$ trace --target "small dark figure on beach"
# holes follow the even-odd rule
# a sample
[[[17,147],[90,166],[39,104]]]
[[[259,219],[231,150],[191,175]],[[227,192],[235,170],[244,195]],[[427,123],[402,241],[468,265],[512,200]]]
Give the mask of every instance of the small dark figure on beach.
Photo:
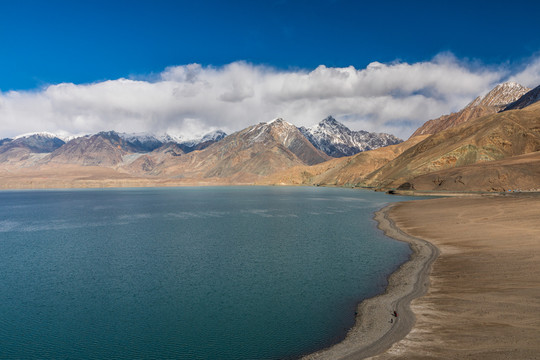
[[[397,312],[395,310],[393,313],[393,316],[397,318],[398,316]]]
[[[391,317],[390,323],[393,323],[393,319]]]

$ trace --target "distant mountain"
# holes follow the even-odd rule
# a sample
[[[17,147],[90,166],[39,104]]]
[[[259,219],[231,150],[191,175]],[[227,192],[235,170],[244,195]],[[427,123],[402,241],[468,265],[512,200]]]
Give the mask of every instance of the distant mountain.
[[[511,110],[520,109],[524,108],[539,101],[540,101],[540,86],[537,86],[537,87],[533,89],[526,93],[517,100],[511,103],[505,107],[503,111]]]
[[[127,170],[132,173],[142,173],[150,175],[159,175],[163,169],[174,166],[179,157],[185,155],[185,153],[177,143],[168,142],[149,153],[140,156],[126,166]]]
[[[113,131],[108,131],[76,138],[70,141],[53,152],[44,160],[48,162],[70,164],[75,164],[87,166],[115,166],[123,161],[123,157],[129,153],[138,152],[139,148],[131,143],[125,140],[117,133]]]
[[[181,149],[186,153],[197,150],[202,150],[207,147],[221,140],[227,136],[227,134],[221,130],[217,130],[206,134],[201,138],[196,139],[192,140],[182,141],[178,142]]]
[[[126,161],[129,163],[139,155],[174,147],[179,149],[182,154],[195,150],[202,149],[218,141],[224,137],[225,133],[221,131],[213,132],[206,135],[199,139],[178,144],[174,142],[173,138],[167,136],[159,138],[155,135],[143,133],[139,134],[134,134],[118,133],[114,131],[108,131],[76,138],[57,148],[46,158],[42,161],[57,163],[70,164],[76,164],[86,166],[122,166]],[[126,155],[134,155],[129,157]]]
[[[484,96],[479,96],[460,111],[449,115],[444,115],[436,119],[427,121],[411,135],[411,138],[418,135],[435,134],[448,128],[454,127],[480,117],[493,114],[502,110],[507,106],[520,98],[531,89],[514,82],[507,82],[498,85]]]
[[[277,119],[267,123],[260,123],[228,136],[221,141],[197,153],[187,154],[192,156],[191,161],[195,158],[200,159],[201,163],[200,168],[203,172],[203,177],[231,178],[240,181],[250,180],[273,173],[278,170],[297,165],[310,165],[320,163],[330,159],[327,155],[316,149],[301,133],[295,126],[281,119]]]
[[[176,137],[166,134],[162,136],[158,136],[146,133],[133,134],[119,133],[118,135],[128,143],[137,152],[151,152],[168,143],[178,144],[184,153],[188,153],[195,150],[201,150],[218,141],[224,138],[227,134],[219,129],[206,134],[199,138],[184,140],[180,137]]]
[[[352,131],[344,125],[336,120],[331,115],[314,126],[308,128],[304,127],[299,128],[300,132],[318,149],[330,156],[335,157],[341,157],[353,155],[363,151],[371,150],[386,146],[400,143],[402,140],[392,135],[383,133],[372,133],[365,131]]]
[[[163,145],[163,141],[159,140],[156,136],[150,134],[144,133],[135,134],[117,133],[119,137],[123,139],[135,152],[150,152],[158,148]]]
[[[27,134],[16,137],[9,142],[5,142],[5,146],[10,147],[24,147],[34,153],[45,153],[52,152],[66,143],[64,141],[54,134],[44,132],[40,133]]]
[[[230,135],[200,151],[194,151],[184,155],[180,154],[176,156],[165,156],[157,149],[152,153],[141,156],[128,167],[132,174],[138,174],[142,171],[147,174],[186,179],[197,179],[202,182],[208,179],[219,179],[223,182],[240,183],[249,183],[280,170],[294,166],[321,163],[331,158],[315,148],[300,132],[295,126],[281,119],[277,119],[267,123],[257,124]]]
[[[4,139],[0,141],[0,162],[11,161],[9,162],[25,160],[30,157],[30,154],[35,153],[40,154],[49,153],[61,147],[65,142],[53,134],[47,133],[35,133],[33,134],[28,134],[19,136],[13,139]]]

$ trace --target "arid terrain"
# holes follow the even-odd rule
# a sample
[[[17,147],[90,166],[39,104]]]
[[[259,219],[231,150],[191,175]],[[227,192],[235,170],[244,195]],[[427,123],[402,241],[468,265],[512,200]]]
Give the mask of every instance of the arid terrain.
[[[396,343],[387,351],[373,359],[537,359],[540,352],[538,337],[540,330],[540,227],[540,197],[523,195],[469,198],[450,198],[407,202],[396,205],[390,212],[390,216],[399,228],[409,234],[429,241],[439,247],[440,255],[434,264],[430,279],[431,283],[427,295],[412,302],[412,309],[418,319],[411,332],[402,340]]]

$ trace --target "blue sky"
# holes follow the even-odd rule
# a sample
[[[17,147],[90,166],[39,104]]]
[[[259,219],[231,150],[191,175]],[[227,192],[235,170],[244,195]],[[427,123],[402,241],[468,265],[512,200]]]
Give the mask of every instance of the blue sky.
[[[353,65],[360,69],[373,61],[388,62],[396,60],[415,62],[429,59],[441,52],[452,52],[456,57],[478,60],[484,64],[519,63],[540,50],[540,2],[532,1],[524,3],[503,1],[427,1],[419,2],[397,1],[183,1],[57,1],[19,1],[2,1],[0,8],[0,42],[2,49],[0,60],[0,87],[2,91],[34,88],[51,83],[68,82],[81,83],[162,72],[166,66],[200,63],[204,65],[221,65],[240,60],[283,68],[314,68],[321,64],[338,67]]]
[[[291,122],[308,126],[331,113],[351,127],[393,132],[404,137],[425,120],[445,112],[456,110],[497,82],[511,79],[528,81],[527,86],[534,86],[540,67],[540,3],[533,1],[390,1],[378,2],[333,0],[289,1],[101,1],[1,1],[0,6],[0,122],[0,137],[27,131],[58,131],[71,134],[99,130],[105,123],[120,131],[174,131],[194,134],[217,128],[235,131],[240,127],[279,116],[289,116]],[[216,107],[226,106],[212,114],[197,108],[172,106],[171,112],[164,113],[159,110],[122,108],[142,86],[147,97],[153,90],[146,89],[172,78],[177,84],[174,100],[188,93],[187,86],[194,82],[186,77],[186,65],[201,64],[196,73],[197,81],[204,79],[216,92]],[[359,79],[352,85],[356,92],[344,94],[317,93],[316,87],[325,86],[325,81],[349,75],[344,69],[352,65],[361,78],[365,76],[368,66],[376,61],[383,64],[379,72],[400,73],[406,82],[406,71],[415,71],[420,78],[427,67],[437,79],[412,87],[406,84],[390,86],[381,93],[371,94],[361,86],[363,80]],[[276,107],[250,112],[240,121],[244,98],[276,103]],[[102,101],[113,101],[101,109],[99,97],[82,103],[80,99],[107,86],[115,94]],[[291,76],[319,78],[304,85],[314,90],[308,94],[297,89],[290,89]],[[443,76],[447,69],[476,80],[462,80],[461,88]],[[361,96],[356,103],[363,106],[328,105],[337,95],[344,101],[352,95]],[[288,99],[281,95],[264,96],[276,90],[278,81],[281,89],[287,89],[292,96]],[[384,113],[374,108],[400,104],[405,107]],[[316,111],[311,111],[317,98],[326,103]],[[321,64],[329,70],[324,74],[312,74]],[[406,106],[407,95],[417,102],[414,109]],[[122,123],[110,123],[121,114],[129,113]],[[261,77],[265,77],[268,87],[258,88]],[[137,83],[117,82],[121,79],[131,79]],[[35,114],[27,113],[31,107],[38,109]],[[381,102],[366,102],[375,96]],[[253,110],[262,107],[252,103]],[[389,78],[381,75],[379,82]],[[57,87],[64,83],[76,85]]]

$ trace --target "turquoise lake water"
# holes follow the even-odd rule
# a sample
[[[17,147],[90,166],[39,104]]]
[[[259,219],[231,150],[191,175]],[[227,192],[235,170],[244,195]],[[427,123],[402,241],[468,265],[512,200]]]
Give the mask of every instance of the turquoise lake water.
[[[372,219],[373,212],[390,202],[407,199],[373,192],[335,188],[287,187],[190,187],[184,188],[28,191],[0,191],[0,359],[36,358],[119,359],[290,359],[323,348],[341,340],[353,324],[356,305],[362,299],[384,291],[387,276],[410,256],[409,245],[384,237]]]

